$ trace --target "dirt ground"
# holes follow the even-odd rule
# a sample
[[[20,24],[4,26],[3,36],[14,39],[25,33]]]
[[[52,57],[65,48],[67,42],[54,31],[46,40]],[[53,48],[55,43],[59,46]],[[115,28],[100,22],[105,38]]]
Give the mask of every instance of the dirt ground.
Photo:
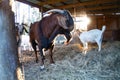
[[[89,49],[87,53],[85,54],[82,53],[82,47],[78,44],[70,44],[66,46],[64,45],[57,45],[54,47],[53,54],[54,52],[53,56],[55,63],[56,64],[52,64],[54,65],[49,64],[49,60],[47,55],[46,54],[45,67],[46,68],[44,71],[40,71],[40,64],[35,62],[35,56],[34,52],[32,52],[24,51],[22,54],[22,60],[24,68],[24,72],[25,80],[120,80],[120,41],[116,41],[112,42],[113,41],[109,42],[103,42],[102,46],[102,50],[100,52],[96,51],[98,50],[98,48],[96,44],[92,45],[89,45]]]

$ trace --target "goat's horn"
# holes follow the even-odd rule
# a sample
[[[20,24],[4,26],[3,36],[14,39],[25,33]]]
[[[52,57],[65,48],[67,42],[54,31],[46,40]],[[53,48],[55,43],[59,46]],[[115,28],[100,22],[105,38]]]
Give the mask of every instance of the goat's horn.
[[[51,12],[57,12],[63,14],[65,12],[63,10],[57,9],[54,9],[50,10],[44,13],[47,14]]]

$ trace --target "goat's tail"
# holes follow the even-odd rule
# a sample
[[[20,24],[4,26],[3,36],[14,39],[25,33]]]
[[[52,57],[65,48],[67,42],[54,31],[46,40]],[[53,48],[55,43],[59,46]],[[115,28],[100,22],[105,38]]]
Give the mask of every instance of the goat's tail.
[[[102,32],[103,34],[106,28],[106,26],[104,24],[102,28]]]

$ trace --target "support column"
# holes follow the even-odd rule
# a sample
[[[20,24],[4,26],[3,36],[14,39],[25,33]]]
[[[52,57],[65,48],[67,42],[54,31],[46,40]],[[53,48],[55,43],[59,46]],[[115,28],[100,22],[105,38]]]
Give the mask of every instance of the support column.
[[[12,11],[11,12],[11,7],[9,5],[10,0],[0,0],[0,80],[17,80],[16,70],[18,65],[18,60],[17,47],[16,40],[14,22],[14,15]]]

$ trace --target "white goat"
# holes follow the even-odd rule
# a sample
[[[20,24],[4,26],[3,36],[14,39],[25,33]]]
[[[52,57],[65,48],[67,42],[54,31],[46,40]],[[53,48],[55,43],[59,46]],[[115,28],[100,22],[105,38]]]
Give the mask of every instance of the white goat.
[[[97,44],[99,48],[98,51],[102,50],[101,49],[101,47],[103,36],[103,34],[106,28],[106,26],[104,26],[103,25],[102,30],[96,29],[90,30],[86,32],[82,32],[79,37],[83,45],[84,49],[83,48],[83,53],[84,53],[88,52],[86,51],[88,48],[88,42],[94,43],[98,43]]]
[[[25,50],[32,51],[33,51],[32,47],[29,41],[29,35],[21,35],[21,41],[19,46],[18,47],[18,55],[21,62],[22,57],[21,53],[22,55],[22,51],[27,51]]]
[[[21,41],[20,48],[21,46],[22,50],[25,50],[32,51],[32,49],[31,45],[29,41],[29,35],[22,35],[21,37]]]

